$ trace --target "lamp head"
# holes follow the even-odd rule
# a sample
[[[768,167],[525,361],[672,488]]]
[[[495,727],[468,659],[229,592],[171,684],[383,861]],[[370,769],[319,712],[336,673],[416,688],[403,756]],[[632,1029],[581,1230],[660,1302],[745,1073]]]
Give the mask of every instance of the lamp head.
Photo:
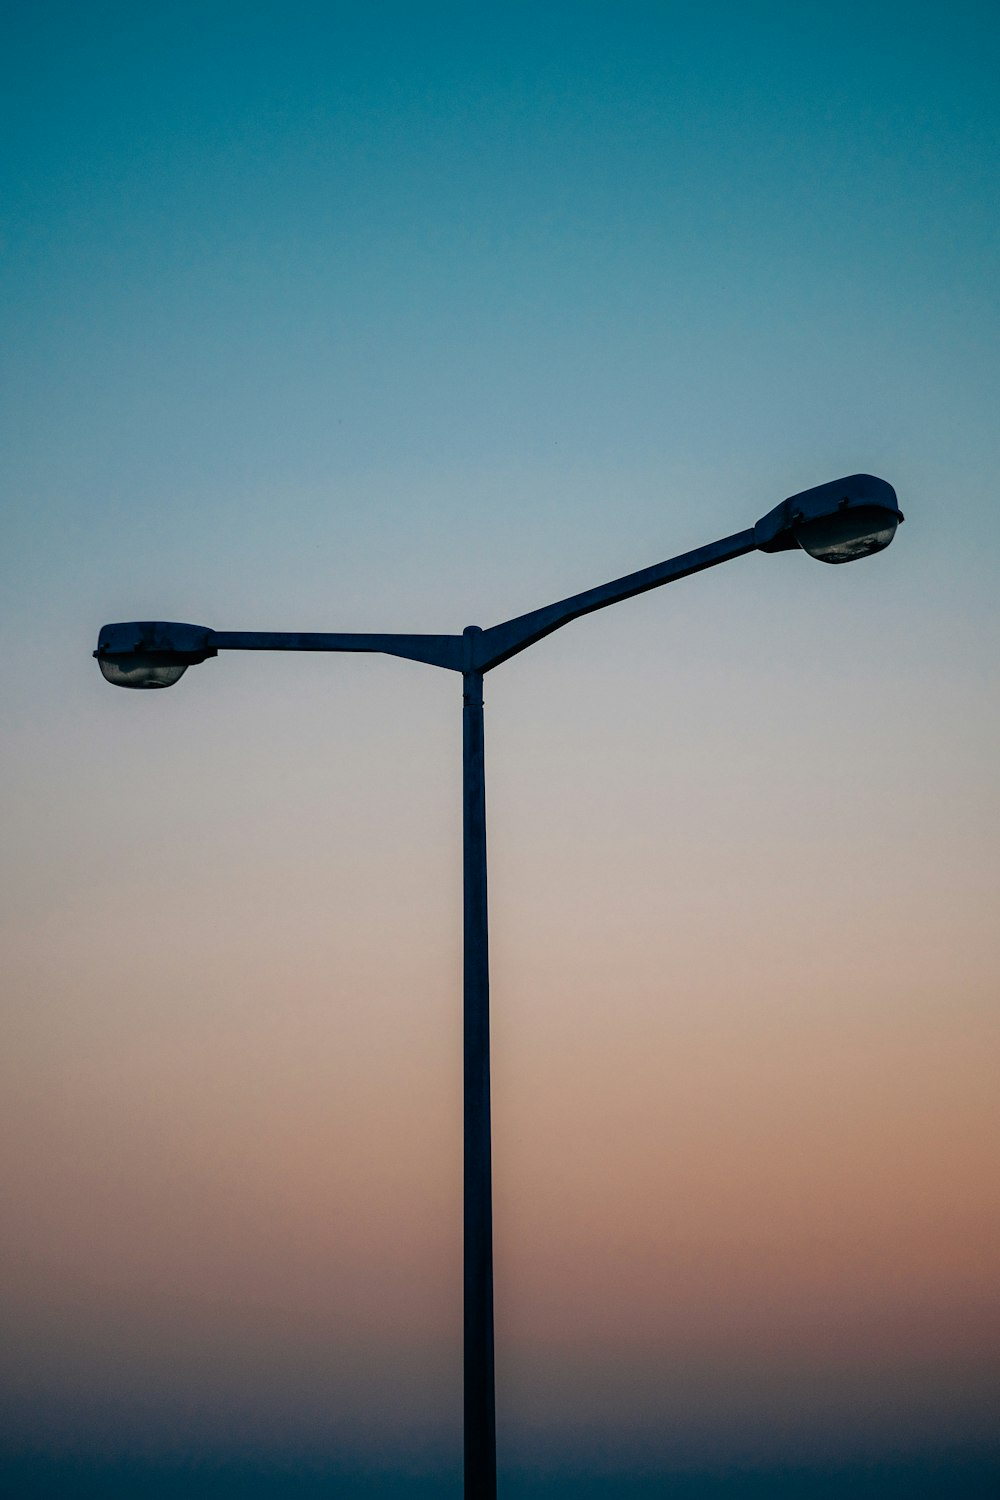
[[[189,665],[199,663],[217,654],[213,641],[214,632],[205,627],[182,623],[157,621],[108,624],[102,627],[95,655],[105,679],[117,686],[143,689],[167,687],[177,682]]]
[[[892,541],[897,526],[903,519],[893,486],[872,475],[859,474],[819,486],[788,498],[756,523],[754,530],[757,549],[772,552],[800,547],[819,560],[833,564],[851,561],[880,551]]]

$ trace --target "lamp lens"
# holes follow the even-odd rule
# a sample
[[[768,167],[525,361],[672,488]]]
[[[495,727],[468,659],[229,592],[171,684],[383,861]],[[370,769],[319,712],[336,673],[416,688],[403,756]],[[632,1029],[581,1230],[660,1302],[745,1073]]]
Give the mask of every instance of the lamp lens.
[[[176,683],[186,670],[188,664],[150,653],[130,653],[118,655],[99,655],[98,660],[103,676],[112,684],[128,688],[147,689],[168,687]]]
[[[801,524],[794,529],[794,535],[800,546],[813,557],[831,564],[845,563],[870,555],[883,549],[892,541],[898,524],[898,514],[878,506],[857,506],[844,508],[824,517]]]

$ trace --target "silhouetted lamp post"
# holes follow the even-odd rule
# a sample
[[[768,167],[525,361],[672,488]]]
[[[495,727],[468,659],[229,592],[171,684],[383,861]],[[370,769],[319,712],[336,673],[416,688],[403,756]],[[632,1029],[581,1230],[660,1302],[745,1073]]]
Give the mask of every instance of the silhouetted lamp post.
[[[491,1153],[483,675],[575,618],[755,550],[774,552],[799,548],[832,565],[865,557],[889,545],[902,518],[894,490],[887,482],[869,475],[855,475],[789,497],[750,528],[722,540],[487,629],[470,626],[460,635],[420,635],[227,632],[173,622],[118,623],[102,627],[95,656],[106,679],[117,686],[150,690],[174,685],[188,668],[226,650],[386,653],[461,672],[463,681],[464,996],[464,1380],[466,1500],[492,1500],[496,1493]]]

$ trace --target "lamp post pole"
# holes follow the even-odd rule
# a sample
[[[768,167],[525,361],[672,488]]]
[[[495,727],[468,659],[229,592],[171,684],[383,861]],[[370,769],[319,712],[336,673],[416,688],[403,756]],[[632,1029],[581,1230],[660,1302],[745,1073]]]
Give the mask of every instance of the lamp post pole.
[[[483,679],[489,671],[576,618],[756,550],[774,552],[799,548],[827,562],[845,562],[887,547],[902,516],[892,486],[870,475],[855,475],[788,498],[748,530],[489,628],[469,627],[461,635],[310,634],[279,632],[223,632],[176,622],[134,622],[103,626],[95,653],[105,677],[118,686],[153,688],[173,685],[188,667],[226,650],[385,653],[463,673],[464,1134],[464,1500],[496,1500],[496,1462],[486,812],[484,748]]]
[[[483,672],[474,669],[463,672],[463,868],[464,928],[463,1085],[464,1119],[464,1471],[466,1500],[496,1500],[496,1462],[489,1003],[486,811],[484,748]],[[471,658],[474,637],[482,632],[471,626],[463,633],[467,654]]]

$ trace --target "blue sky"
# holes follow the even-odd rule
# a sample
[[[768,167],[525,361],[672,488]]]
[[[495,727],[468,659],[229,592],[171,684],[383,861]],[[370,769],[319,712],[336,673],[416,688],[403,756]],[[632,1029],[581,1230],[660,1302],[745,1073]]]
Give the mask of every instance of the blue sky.
[[[874,468],[915,453],[940,487],[961,467],[964,504],[988,521],[995,302],[995,35],[982,8],[582,6],[228,7],[34,7],[15,19],[9,52],[8,333],[15,482],[43,487],[50,547],[78,552],[79,529],[114,528],[124,545],[137,505],[173,562],[192,534],[218,545],[242,514],[240,548],[289,546],[351,521],[331,512],[331,481],[373,482],[362,526],[373,544],[449,550],[475,490],[499,470],[515,531],[535,508],[607,507],[612,474],[641,515],[670,473],[697,514],[708,497],[782,494],[847,465]],[[412,535],[415,486],[436,492],[429,537]],[[385,502],[404,465],[408,492]]]

